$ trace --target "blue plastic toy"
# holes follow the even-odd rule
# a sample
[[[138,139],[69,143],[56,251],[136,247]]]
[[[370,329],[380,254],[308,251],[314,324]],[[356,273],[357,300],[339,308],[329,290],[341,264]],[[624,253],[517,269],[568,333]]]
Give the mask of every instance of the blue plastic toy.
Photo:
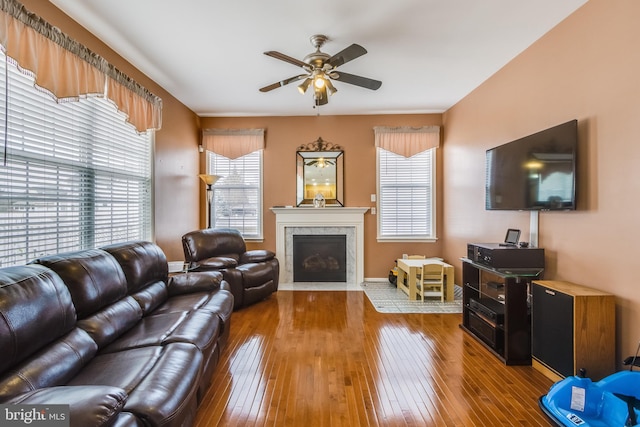
[[[637,354],[624,360],[624,364],[629,365],[631,369],[612,374],[597,382],[593,382],[588,378],[577,376],[568,377],[554,384],[546,395],[542,396],[539,400],[539,404],[544,413],[559,426],[579,427],[639,426],[640,414],[640,371],[633,371],[633,366],[640,366],[640,359]]]

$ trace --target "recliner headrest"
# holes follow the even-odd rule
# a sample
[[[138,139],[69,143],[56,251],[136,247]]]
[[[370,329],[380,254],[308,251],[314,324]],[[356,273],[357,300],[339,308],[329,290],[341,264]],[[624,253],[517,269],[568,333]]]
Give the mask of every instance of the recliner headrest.
[[[218,256],[228,256],[231,254],[242,254],[246,252],[246,244],[240,232],[236,229],[218,228],[193,231],[182,236],[182,242],[186,262],[192,262]]]
[[[2,352],[0,359],[0,373],[17,364],[43,347],[70,332],[76,324],[76,313],[70,293],[60,277],[53,271],[41,265],[7,267],[0,269],[0,348]]]

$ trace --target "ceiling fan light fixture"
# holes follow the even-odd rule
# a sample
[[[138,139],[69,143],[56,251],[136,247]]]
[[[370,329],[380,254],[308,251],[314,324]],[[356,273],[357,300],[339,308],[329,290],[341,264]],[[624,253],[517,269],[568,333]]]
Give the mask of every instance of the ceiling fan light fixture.
[[[306,92],[311,82],[311,80],[310,78],[306,78],[299,86],[298,84],[298,89],[300,92],[300,93],[304,95]]]
[[[322,87],[324,88],[315,88],[314,86],[314,101],[316,106],[320,106],[328,104],[327,86]]]
[[[326,85],[330,95],[332,95],[336,92],[338,91],[333,85],[329,79],[328,78],[325,82]]]
[[[326,83],[324,78],[323,75],[322,75],[319,74],[314,77],[314,84],[315,88],[320,89],[322,89],[325,85]]]

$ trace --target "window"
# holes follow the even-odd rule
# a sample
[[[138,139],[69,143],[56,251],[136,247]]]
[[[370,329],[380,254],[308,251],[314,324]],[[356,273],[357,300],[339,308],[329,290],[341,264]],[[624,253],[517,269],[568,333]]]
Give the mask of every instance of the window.
[[[434,168],[435,148],[423,151],[410,157],[406,157],[377,147],[378,183],[378,240],[435,240],[434,177]]]
[[[152,238],[152,133],[138,134],[111,102],[103,98],[89,97],[76,102],[57,103],[47,94],[35,88],[33,79],[20,72],[0,54],[0,153],[3,157],[0,161],[0,266],[23,264],[39,256],[61,252],[93,248],[120,241]]]
[[[213,187],[213,199],[211,207],[211,228],[231,228],[239,230],[245,239],[262,239],[262,150],[257,150],[233,160],[207,150],[207,173],[222,176]]]

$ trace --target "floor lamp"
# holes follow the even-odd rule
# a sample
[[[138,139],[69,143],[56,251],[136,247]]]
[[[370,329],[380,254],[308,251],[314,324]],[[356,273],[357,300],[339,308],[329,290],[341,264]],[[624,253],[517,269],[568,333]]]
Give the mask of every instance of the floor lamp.
[[[213,191],[212,187],[221,177],[216,175],[203,174],[198,175],[206,185],[207,199],[207,203],[208,207],[207,212],[207,228],[211,228],[211,208],[213,197]]]

